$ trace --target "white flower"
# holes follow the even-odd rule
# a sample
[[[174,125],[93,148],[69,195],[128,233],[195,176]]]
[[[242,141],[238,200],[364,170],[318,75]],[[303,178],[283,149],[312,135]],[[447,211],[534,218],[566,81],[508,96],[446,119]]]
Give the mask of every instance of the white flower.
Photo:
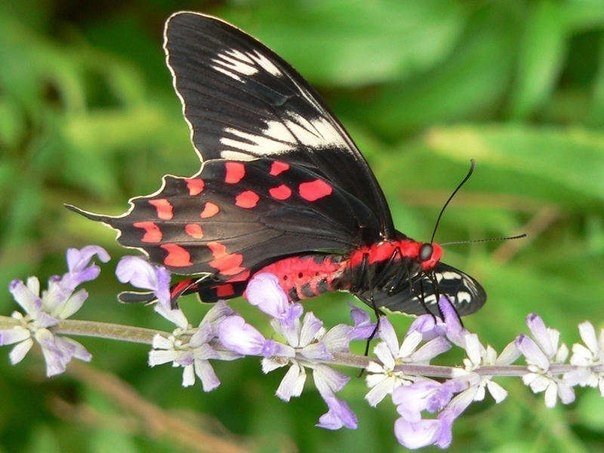
[[[218,325],[230,316],[233,312],[224,302],[219,301],[208,312],[197,329],[183,329],[179,327],[168,337],[157,335],[153,338],[152,349],[149,354],[149,363],[151,367],[162,364],[172,362],[174,367],[183,367],[182,385],[186,387],[194,384],[196,375],[200,380],[204,391],[208,392],[218,387],[220,383],[209,361],[210,359],[223,360],[233,360],[241,356],[239,354],[218,350],[213,346],[212,342],[217,336]]]
[[[515,341],[516,345],[525,358],[528,365],[529,372],[522,377],[524,383],[529,386],[534,393],[544,392],[546,406],[550,408],[555,406],[558,397],[563,404],[568,404],[574,401],[575,396],[572,386],[552,373],[550,369],[551,364],[564,363],[568,355],[568,348],[563,344],[559,345],[559,332],[554,329],[547,328],[541,318],[534,314],[527,316],[527,323],[533,338],[521,334]]]
[[[574,344],[572,348],[573,355],[571,356],[570,363],[578,368],[565,374],[563,379],[570,385],[576,385],[594,387],[598,387],[601,395],[604,397],[604,329],[601,329],[598,337],[594,327],[590,322],[584,322],[579,325],[580,334],[584,344]]]
[[[439,336],[432,339],[417,349],[423,338],[423,334],[418,330],[411,331],[405,338],[400,346],[394,329],[386,317],[381,317],[380,322],[379,337],[383,340],[374,347],[374,353],[381,363],[371,361],[366,369],[367,373],[366,381],[370,391],[364,396],[371,406],[375,406],[398,387],[402,385],[407,385],[421,379],[415,376],[411,376],[395,369],[400,364],[428,364],[433,358],[449,349],[451,346],[444,338]]]
[[[489,345],[485,348],[481,343],[477,335],[472,333],[465,334],[465,349],[468,357],[464,359],[464,366],[466,371],[471,372],[483,366],[502,366],[509,365],[516,361],[521,354],[514,342],[508,344],[501,354],[497,357],[497,352]],[[507,398],[507,391],[497,383],[493,381],[491,375],[480,375],[479,381],[474,385],[477,391],[473,399],[480,401],[484,399],[485,395],[485,389],[487,389],[497,404]]]

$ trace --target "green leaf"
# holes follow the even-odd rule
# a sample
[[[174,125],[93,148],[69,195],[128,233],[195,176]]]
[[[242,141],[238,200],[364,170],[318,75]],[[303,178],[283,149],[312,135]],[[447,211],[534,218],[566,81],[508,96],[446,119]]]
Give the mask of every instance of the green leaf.
[[[414,69],[411,77],[399,80],[380,89],[370,104],[351,106],[350,109],[357,120],[366,122],[390,139],[395,139],[433,122],[457,120],[479,114],[483,115],[484,111],[492,108],[504,94],[511,77],[517,42],[517,32],[519,25],[516,18],[507,11],[500,9],[481,11],[468,18],[465,32],[454,42],[455,46],[447,58],[428,67]]]
[[[433,0],[416,1],[412,0],[394,0],[375,2],[339,0],[325,0],[308,2],[253,2],[253,15],[232,13],[227,16],[233,22],[271,47],[280,55],[293,64],[305,77],[317,84],[334,84],[352,86],[372,84],[403,77],[410,73],[432,66],[449,53],[459,34],[463,24],[461,10],[456,2]]]
[[[433,129],[428,136],[427,141],[435,151],[451,159],[468,162],[472,157],[481,165],[491,165],[497,168],[528,176],[541,185],[541,194],[555,200],[565,199],[569,202],[576,202],[577,194],[604,201],[604,133],[580,128],[562,128],[507,125],[483,127],[479,126],[463,126]],[[516,186],[515,190],[522,192],[523,188]]]
[[[566,39],[568,31],[566,27],[566,23],[558,3],[544,0],[534,4],[522,39],[518,48],[518,66],[515,76],[515,82],[510,105],[511,116],[515,119],[525,118],[537,109],[552,92],[562,67],[566,49]]]

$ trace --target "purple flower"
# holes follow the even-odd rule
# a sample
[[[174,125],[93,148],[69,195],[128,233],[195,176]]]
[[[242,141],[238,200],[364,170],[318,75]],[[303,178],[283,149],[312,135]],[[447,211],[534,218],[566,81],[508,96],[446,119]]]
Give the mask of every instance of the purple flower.
[[[328,407],[328,412],[324,414],[319,418],[319,423],[315,425],[325,429],[336,430],[345,427],[349,429],[357,429],[357,417],[344,400],[339,400],[333,395],[329,397],[322,396]]]
[[[128,283],[138,288],[152,291],[157,301],[155,305],[154,310],[163,317],[183,329],[187,328],[188,322],[183,312],[178,308],[172,306],[170,290],[170,272],[162,266],[153,265],[144,258],[136,256],[126,256],[121,259],[116,268],[116,275],[121,283]]]
[[[149,354],[149,363],[151,367],[162,364],[172,362],[174,367],[183,367],[183,378],[182,385],[186,387],[194,384],[196,375],[200,380],[204,391],[208,392],[219,386],[220,382],[208,360],[233,360],[241,356],[232,352],[216,349],[211,341],[217,337],[220,324],[231,317],[233,312],[224,302],[219,301],[209,310],[197,329],[186,329],[178,328],[169,336],[156,335],[153,340],[153,349]]]
[[[558,396],[564,405],[574,401],[574,390],[569,384],[550,372],[551,364],[564,363],[568,355],[568,348],[563,344],[559,345],[559,332],[546,326],[541,318],[534,314],[527,316],[527,323],[533,338],[523,335],[516,338],[515,343],[527,362],[529,372],[522,377],[524,383],[529,386],[534,393],[545,392],[545,405],[550,408],[555,406]]]
[[[507,365],[515,361],[520,354],[514,343],[507,346],[499,357],[491,346],[485,347],[480,343],[476,334],[472,334],[462,328],[456,316],[451,318],[444,312],[449,321],[444,332],[447,337],[466,350],[468,357],[464,360],[465,370],[458,370],[458,376],[442,383],[424,379],[406,386],[398,386],[392,393],[393,402],[397,405],[397,410],[401,416],[395,423],[395,434],[399,442],[407,448],[419,448],[430,445],[436,445],[442,448],[448,447],[452,440],[452,429],[453,423],[473,401],[484,399],[487,389],[496,401],[500,403],[508,394],[503,388],[491,380],[491,376],[478,374],[473,371],[487,365]],[[435,418],[422,418],[423,411],[432,414],[437,414]],[[413,335],[421,336],[418,325],[407,338]]]
[[[332,334],[330,340],[330,332],[325,332],[320,321],[311,313],[307,313],[302,322],[296,318],[293,328],[280,330],[288,335],[288,344],[283,344],[266,338],[252,326],[248,324],[239,316],[230,316],[219,325],[219,339],[224,346],[240,354],[263,356],[262,369],[266,373],[285,366],[289,367],[276,392],[277,397],[285,401],[301,395],[306,379],[306,368],[312,369],[314,382],[320,393],[328,405],[329,410],[320,420],[318,426],[330,429],[338,429],[342,427],[356,428],[356,418],[345,403],[337,399],[334,393],[340,390],[348,381],[348,377],[324,364],[315,362],[331,358],[330,348],[341,347],[340,335]],[[274,326],[278,331],[283,327],[274,319]],[[344,333],[346,338],[351,328]],[[324,339],[326,343],[317,341]]]
[[[13,280],[8,287],[15,300],[26,313],[14,312],[11,316],[20,323],[11,329],[0,330],[0,345],[16,344],[9,356],[12,364],[19,364],[36,341],[41,347],[47,368],[47,376],[55,375],[63,372],[70,361],[74,358],[86,361],[91,361],[91,355],[81,344],[71,339],[55,335],[52,330],[61,320],[66,319],[79,310],[89,295],[84,289],[74,291],[78,285],[96,278],[101,269],[90,261],[96,256],[103,262],[109,261],[109,256],[105,250],[97,246],[87,246],[80,250],[70,248],[67,252],[68,272],[61,277],[54,276],[49,279],[47,289],[41,293],[39,280],[35,277],[28,278],[26,283],[20,280]]]
[[[368,318],[352,311],[354,326],[339,325],[329,330],[324,329],[322,322],[312,313],[306,313],[302,318],[303,310],[301,304],[291,304],[275,276],[270,274],[260,274],[252,278],[246,290],[246,296],[252,305],[256,305],[264,312],[272,316],[271,325],[276,333],[284,339],[283,344],[267,339],[256,329],[237,316],[229,318],[222,323],[219,330],[219,339],[224,346],[242,354],[262,356],[262,368],[265,373],[287,366],[289,367],[275,394],[285,402],[301,394],[306,380],[306,369],[312,369],[315,384],[328,406],[328,412],[321,417],[318,426],[330,429],[338,429],[342,427],[356,428],[356,418],[345,403],[337,399],[334,395],[349,381],[348,377],[324,363],[333,360],[333,354],[337,352],[348,352],[350,340],[367,334],[370,324]]]
[[[292,357],[296,354],[291,346],[283,345],[275,341],[266,339],[259,331],[249,324],[240,316],[230,316],[222,322],[218,331],[218,336],[222,345],[235,352],[242,355],[258,355],[264,357],[272,357],[276,356],[283,357]]]
[[[414,449],[434,444],[441,445],[449,439],[451,421],[448,425],[438,418],[422,419],[421,412],[426,410],[433,413],[443,409],[451,400],[453,394],[440,383],[430,380],[423,380],[407,386],[399,386],[392,394],[393,403],[397,406],[397,411],[401,416],[395,423],[395,435],[400,444],[408,448]]]
[[[366,379],[367,384],[370,390],[365,397],[371,406],[375,406],[387,395],[392,393],[397,387],[415,382],[424,378],[409,375],[395,369],[400,364],[428,364],[433,358],[450,349],[451,345],[442,337],[434,337],[419,348],[424,336],[417,330],[410,331],[400,346],[394,329],[386,317],[382,317],[380,321],[379,336],[382,340],[374,349],[375,354],[382,364],[371,362],[366,369],[368,373]]]
[[[401,417],[395,423],[395,435],[400,443],[405,447],[415,449],[430,445],[436,445],[442,448],[448,447],[452,440],[452,426],[455,419],[460,416],[474,399],[476,394],[476,388],[470,385],[471,376],[465,376],[440,383],[429,380],[420,381],[407,386],[399,386],[393,393],[393,400]],[[421,414],[424,410],[430,413],[438,413],[436,418],[423,419]]]
[[[296,319],[301,317],[303,310],[301,304],[294,304],[290,303],[286,295],[279,284],[279,279],[274,275],[269,273],[255,274],[249,281],[245,294],[250,304],[256,306],[262,311],[287,326],[291,326]]]
[[[335,393],[341,390],[348,382],[350,378],[326,365],[322,364],[318,364],[313,367],[313,379],[316,387],[328,407],[328,412],[324,414],[320,417],[319,422],[316,426],[327,429],[334,430],[344,427],[351,429],[357,429],[357,420],[356,416],[345,402],[336,398]]]
[[[63,278],[63,282],[64,286],[73,289],[84,282],[96,279],[100,273],[100,268],[94,264],[90,264],[92,259],[96,256],[103,263],[110,261],[110,256],[102,247],[91,245],[79,249],[71,248],[67,250],[66,257],[68,268],[68,272]]]
[[[351,318],[353,322],[354,327],[349,335],[349,340],[366,340],[374,334],[376,327],[376,323],[372,323],[369,313],[352,305],[349,305]]]
[[[430,314],[421,315],[413,322],[407,333],[417,331],[421,333],[425,341],[438,337],[447,337],[450,341],[459,346],[463,343],[463,336],[466,332],[454,307],[448,299],[444,296],[439,299],[438,305],[442,315],[442,319]]]
[[[394,428],[396,438],[401,445],[409,449],[416,449],[431,445],[437,444],[442,436],[441,433],[444,429],[442,421],[437,419],[432,419],[420,420],[416,422],[411,422],[402,417],[396,420]]]

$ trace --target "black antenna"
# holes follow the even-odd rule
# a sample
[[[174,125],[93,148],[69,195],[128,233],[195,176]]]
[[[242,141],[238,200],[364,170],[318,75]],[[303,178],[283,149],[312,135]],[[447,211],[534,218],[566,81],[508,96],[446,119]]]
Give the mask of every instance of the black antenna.
[[[473,172],[475,167],[475,163],[474,159],[470,159],[470,168],[467,174],[452,193],[444,204],[437,218],[431,238],[430,243],[433,243],[436,232],[443,214],[446,208],[456,194],[467,181],[471,176]]]
[[[459,241],[440,243],[441,246],[452,245],[456,245],[474,243],[491,242],[495,242],[521,239],[527,237],[527,233],[523,233],[518,235],[492,238],[478,239]]]

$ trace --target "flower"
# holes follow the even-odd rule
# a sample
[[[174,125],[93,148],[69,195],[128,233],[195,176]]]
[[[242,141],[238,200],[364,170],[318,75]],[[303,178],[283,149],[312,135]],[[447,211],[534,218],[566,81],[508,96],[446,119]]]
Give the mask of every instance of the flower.
[[[262,369],[266,373],[282,367],[289,366],[276,392],[279,398],[286,401],[301,394],[306,380],[306,369],[312,369],[314,383],[328,407],[328,412],[321,416],[317,426],[329,429],[338,429],[342,427],[356,429],[357,425],[356,417],[345,402],[338,399],[335,395],[348,382],[349,377],[323,363],[332,360],[335,352],[348,352],[351,339],[370,335],[368,317],[362,316],[354,309],[351,313],[355,326],[339,325],[329,330],[324,329],[322,322],[311,312],[304,314],[301,304],[290,304],[276,276],[269,274],[259,274],[252,278],[246,290],[246,296],[251,303],[272,317],[271,325],[274,330],[284,341],[283,343],[267,339],[256,329],[238,316],[233,316],[223,321],[219,327],[219,339],[223,345],[240,354],[262,356]]]
[[[286,357],[293,357],[295,353],[294,349],[287,345],[283,345],[275,341],[266,339],[259,331],[249,324],[240,316],[229,316],[222,323],[218,334],[221,344],[227,348],[241,355],[257,355],[265,357],[271,357],[275,356]]]
[[[172,305],[170,290],[170,272],[162,266],[153,265],[144,258],[136,256],[126,256],[121,259],[116,268],[116,275],[121,283],[129,283],[133,286],[151,291],[157,301],[155,305],[154,310],[166,319],[177,325],[182,329],[187,329],[188,322],[184,314],[179,308]]]
[[[182,385],[186,387],[194,384],[196,375],[200,380],[204,391],[208,392],[219,386],[220,382],[209,361],[210,359],[221,360],[233,360],[241,356],[232,352],[216,348],[212,340],[216,339],[218,326],[225,320],[230,318],[233,312],[223,301],[219,301],[209,310],[197,329],[184,329],[179,327],[169,336],[156,335],[153,339],[152,349],[149,354],[149,363],[151,367],[165,363],[172,362],[174,367],[183,367],[183,378]]]
[[[10,282],[9,289],[15,300],[26,313],[14,311],[12,317],[20,323],[11,329],[0,330],[0,345],[15,344],[9,356],[12,365],[21,362],[36,341],[40,346],[47,366],[47,376],[52,376],[64,372],[67,364],[74,358],[90,362],[92,356],[81,344],[69,338],[59,336],[52,333],[52,328],[78,311],[88,297],[88,293],[83,289],[74,291],[80,284],[95,279],[100,274],[100,268],[91,262],[95,255],[101,262],[107,262],[110,258],[105,250],[97,246],[87,246],[79,250],[70,248],[66,253],[68,272],[62,276],[52,276],[48,281],[47,290],[40,292],[40,283],[36,277],[29,277],[26,282],[17,279]]]
[[[475,374],[471,373],[441,383],[427,379],[405,386],[398,387],[393,393],[392,398],[400,417],[395,423],[395,435],[400,443],[407,448],[420,448],[432,444],[444,448],[448,447],[452,440],[452,429],[453,423],[475,399],[477,391]],[[430,413],[439,413],[435,418],[422,419],[421,414],[424,410]]]
[[[483,366],[502,366],[509,365],[516,361],[521,354],[514,342],[507,345],[498,357],[496,350],[489,345],[486,348],[481,344],[477,335],[473,333],[467,333],[465,336],[465,348],[468,357],[464,359],[464,364],[466,371],[471,372],[478,369]],[[507,397],[507,391],[497,383],[492,380],[492,375],[487,375],[481,374],[477,383],[473,384],[475,385],[477,392],[473,400],[482,401],[485,396],[485,390],[488,390],[495,401],[499,403]]]
[[[527,316],[527,323],[533,338],[525,335],[518,336],[515,341],[517,347],[525,358],[528,365],[529,372],[522,377],[524,383],[529,386],[534,393],[544,392],[546,406],[550,408],[555,406],[558,396],[564,405],[574,401],[575,395],[572,387],[550,371],[550,365],[564,363],[568,355],[568,348],[563,344],[559,345],[559,333],[556,329],[547,328],[541,318],[535,314]]]
[[[285,325],[291,326],[295,319],[299,318],[303,311],[301,304],[296,304],[290,303],[286,295],[280,286],[278,278],[274,275],[269,273],[261,273],[253,276],[248,283],[245,294],[250,304],[255,306],[281,323]]]
[[[410,345],[417,345],[422,338],[433,338],[421,348],[412,354],[410,358],[426,349],[426,357],[419,360],[415,358],[419,363],[428,363],[433,356],[447,350],[451,345],[441,335],[445,335],[450,341],[466,350],[468,356],[464,361],[464,369],[452,369],[450,374],[454,377],[441,383],[424,377],[416,377],[414,382],[408,381],[395,387],[392,391],[392,398],[400,417],[395,423],[395,435],[400,443],[407,448],[419,448],[430,445],[436,445],[442,448],[448,447],[452,440],[452,427],[454,422],[467,408],[472,402],[484,399],[487,388],[497,403],[507,397],[507,392],[498,384],[492,381],[492,376],[478,373],[482,366],[504,366],[514,362],[521,355],[513,342],[507,346],[499,357],[491,346],[484,347],[480,342],[477,335],[464,329],[448,300],[441,299],[441,311],[446,322],[440,323],[432,317],[418,320],[412,325],[400,351],[413,335],[418,338]],[[424,411],[437,416],[430,418],[421,418]],[[428,346],[440,338],[443,342]],[[390,340],[390,344],[397,345]],[[391,346],[390,350],[396,350]]]
[[[598,387],[601,395],[604,397],[604,329],[600,329],[600,333],[597,337],[594,326],[589,322],[585,321],[579,325],[579,331],[584,344],[573,344],[572,349],[573,354],[569,362],[578,369],[565,373],[564,377],[564,381],[570,385],[577,385],[593,387]]]
[[[455,308],[446,296],[442,296],[439,300],[438,305],[441,316],[440,318],[430,314],[426,314],[418,317],[410,326],[408,333],[416,331],[421,333],[425,341],[438,337],[446,337],[454,344],[460,346],[463,344],[463,336],[466,332],[463,326]]]
[[[443,411],[453,399],[453,385],[425,379],[406,386],[399,386],[392,394],[393,403],[397,406],[397,411],[401,417],[395,423],[395,435],[400,444],[408,448],[414,449],[433,444],[445,449],[450,443],[452,438],[451,431],[454,415],[462,412],[455,406],[447,412]],[[433,413],[443,410],[437,418],[427,419],[422,419],[421,412],[426,411]],[[449,381],[457,385],[457,381]]]
[[[372,361],[366,369],[368,373],[366,381],[370,390],[365,397],[371,406],[376,406],[386,395],[390,394],[401,385],[406,385],[424,378],[409,375],[395,369],[400,364],[428,364],[433,358],[450,349],[451,345],[441,336],[431,339],[418,349],[423,337],[419,330],[413,330],[408,332],[400,347],[393,326],[386,317],[380,317],[379,337],[383,340],[375,346],[374,352],[381,364]],[[431,319],[432,315],[424,315]]]
[[[96,279],[100,273],[100,268],[90,261],[95,255],[103,263],[110,261],[110,256],[102,247],[91,245],[79,249],[71,248],[67,250],[66,257],[69,272],[63,278],[63,286],[73,289],[84,282]]]

